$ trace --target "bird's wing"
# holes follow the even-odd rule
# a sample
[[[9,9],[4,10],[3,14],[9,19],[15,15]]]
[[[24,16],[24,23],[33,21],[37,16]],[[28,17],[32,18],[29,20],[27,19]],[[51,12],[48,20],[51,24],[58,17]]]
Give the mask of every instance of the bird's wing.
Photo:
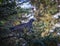
[[[12,29],[12,31],[24,28],[24,25],[22,24],[20,25],[18,25],[10,28],[11,31]]]

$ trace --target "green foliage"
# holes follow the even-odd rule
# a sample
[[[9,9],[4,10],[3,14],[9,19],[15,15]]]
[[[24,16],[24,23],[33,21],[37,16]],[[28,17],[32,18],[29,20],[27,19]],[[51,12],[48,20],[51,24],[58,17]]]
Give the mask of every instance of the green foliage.
[[[0,5],[0,19],[7,18],[7,16],[9,16],[17,13],[16,9],[15,8],[16,5],[15,0],[13,3],[12,0],[10,4],[8,0],[3,0],[1,4]]]
[[[25,9],[18,7],[18,9],[17,7],[18,13],[22,14],[20,13],[29,13],[29,9]]]

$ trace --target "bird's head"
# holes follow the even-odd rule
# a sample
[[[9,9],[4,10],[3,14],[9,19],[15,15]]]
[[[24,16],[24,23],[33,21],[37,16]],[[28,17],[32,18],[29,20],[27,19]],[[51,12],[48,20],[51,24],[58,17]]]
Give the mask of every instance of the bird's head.
[[[28,20],[31,22],[35,21],[37,19],[33,16]]]

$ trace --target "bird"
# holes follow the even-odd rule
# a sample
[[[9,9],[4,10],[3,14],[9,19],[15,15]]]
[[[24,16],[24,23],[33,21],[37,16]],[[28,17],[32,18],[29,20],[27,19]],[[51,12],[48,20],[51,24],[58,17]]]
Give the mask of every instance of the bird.
[[[35,18],[33,18],[28,21],[30,22],[20,24],[12,27],[10,29],[11,31],[18,30],[22,31],[22,29],[26,28],[30,31],[31,31],[32,25],[33,21],[34,23]]]

